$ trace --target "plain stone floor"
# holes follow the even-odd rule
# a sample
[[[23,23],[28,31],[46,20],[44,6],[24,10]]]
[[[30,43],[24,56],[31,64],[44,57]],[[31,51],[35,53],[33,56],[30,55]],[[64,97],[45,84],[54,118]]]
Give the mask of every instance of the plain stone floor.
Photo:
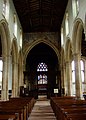
[[[30,115],[28,120],[56,120],[56,118],[50,105],[50,101],[44,97],[40,97],[40,99],[39,97],[35,104]]]

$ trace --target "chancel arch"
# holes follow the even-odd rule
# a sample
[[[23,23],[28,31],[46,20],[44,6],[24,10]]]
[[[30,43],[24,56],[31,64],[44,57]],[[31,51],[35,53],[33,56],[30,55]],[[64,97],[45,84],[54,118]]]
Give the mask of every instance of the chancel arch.
[[[28,54],[26,53],[27,54],[26,63],[26,69],[27,73],[29,71],[30,73],[28,75],[31,73],[33,75],[29,76],[29,78],[30,82],[32,78],[32,80],[34,79],[36,83],[38,74],[37,72],[37,68],[38,64],[43,62],[44,63],[47,65],[50,71],[49,71],[48,71],[47,75],[48,73],[48,80],[51,79],[53,80],[48,81],[49,85],[48,83],[48,89],[47,87],[48,93],[47,91],[47,96],[50,97],[50,93],[53,94],[53,91],[55,87],[56,87],[61,90],[61,82],[60,73],[61,75],[60,71],[61,73],[60,69],[60,65],[59,60],[60,56],[56,56],[58,55],[58,50],[53,44],[52,48],[50,45],[52,44],[49,45],[49,42],[47,45],[42,39],[42,42],[40,42],[38,41],[34,46],[34,43],[32,48],[27,48],[28,50]],[[51,76],[52,75],[50,78],[50,73],[51,71]],[[33,86],[32,84],[30,87],[30,89],[32,85],[33,88]],[[52,73],[51,70],[51,68],[52,69]],[[57,86],[55,85],[58,84]],[[37,89],[36,85],[35,86]],[[55,50],[57,49],[57,51]],[[34,75],[35,73],[35,77]],[[52,77],[53,75],[53,79]],[[28,63],[30,64],[27,64]]]
[[[29,44],[29,42],[26,43],[25,47],[23,47],[24,56],[23,57],[24,59],[23,59],[24,65],[25,65],[26,62],[26,58],[31,49],[38,44],[40,43],[45,43],[46,45],[50,46],[55,52],[58,58],[58,61],[59,61],[59,66],[61,63],[60,63],[61,58],[60,58],[60,53],[58,49],[58,43],[57,42],[56,43],[51,42],[49,39],[47,40],[43,38],[43,39],[41,38],[34,41],[33,41]],[[24,69],[26,68],[24,67]],[[60,67],[60,66],[59,67]],[[60,69],[60,68],[59,69]]]

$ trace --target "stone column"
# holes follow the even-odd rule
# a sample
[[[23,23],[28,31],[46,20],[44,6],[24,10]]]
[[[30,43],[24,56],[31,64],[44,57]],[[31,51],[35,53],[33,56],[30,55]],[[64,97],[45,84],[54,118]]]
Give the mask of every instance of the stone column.
[[[64,82],[65,94],[66,96],[68,93],[68,88],[66,76],[67,76],[66,73],[66,62],[64,65]]]
[[[62,65],[61,68],[61,87],[64,88],[64,70]]]
[[[16,91],[16,97],[19,96],[19,88],[18,90],[19,85],[18,72],[18,63],[15,63],[16,69],[16,74],[15,72],[16,78],[15,82],[16,84],[16,88],[15,93]]]
[[[66,63],[66,79],[68,91],[68,95],[71,96],[71,87],[72,83],[71,78],[71,63],[72,62],[68,61]]]
[[[23,76],[23,65],[21,64],[18,69],[19,71],[18,70],[19,75],[18,79],[19,77],[19,87],[24,85]]]
[[[2,80],[2,86],[1,99],[3,100],[7,100],[8,98],[8,83],[7,70],[7,56],[3,56],[3,67]]]
[[[82,86],[81,73],[80,61],[81,59],[80,54],[77,53],[75,54],[74,55],[75,68],[75,83],[76,95],[77,99],[81,99],[82,97]]]
[[[8,92],[9,94],[9,82],[11,82],[10,79],[11,81],[10,76],[12,76],[10,69],[11,71],[10,66],[11,68],[11,58],[10,54],[7,58],[7,76],[8,80],[7,78],[8,82],[8,86],[7,84],[8,88],[7,86],[8,90],[7,96],[8,98],[6,99],[9,99]]]
[[[12,67],[13,65],[12,70],[12,97],[14,97],[18,96],[18,63],[12,63]]]
[[[24,85],[23,76],[23,64],[19,64],[18,73],[19,85],[18,86],[19,88],[18,89],[20,95],[20,87]]]

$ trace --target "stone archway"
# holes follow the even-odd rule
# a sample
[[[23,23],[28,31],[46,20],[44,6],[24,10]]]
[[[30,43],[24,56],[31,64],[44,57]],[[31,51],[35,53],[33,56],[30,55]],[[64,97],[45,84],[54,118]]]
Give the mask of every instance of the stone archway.
[[[75,81],[76,95],[77,98],[82,98],[82,85],[81,74],[80,70],[81,71],[80,65],[81,55],[81,44],[82,38],[83,24],[82,20],[78,18],[78,19],[75,20],[73,30],[72,38],[73,52],[73,57],[75,64]]]
[[[3,100],[7,100],[8,98],[8,86],[9,72],[9,67],[8,62],[9,64],[10,49],[10,42],[11,44],[10,40],[10,36],[7,22],[5,20],[1,20],[0,23],[0,30],[1,42],[2,46],[1,44],[2,48],[2,52],[3,66],[3,70],[2,79],[3,77],[2,82],[2,86],[1,99]]]
[[[73,51],[73,55],[74,53],[78,53],[81,54],[81,43],[82,35],[83,27],[83,23],[81,19],[76,19],[74,23],[73,31],[72,38]]]
[[[23,48],[24,58],[24,62],[23,60],[24,64],[24,69],[25,71],[26,60],[27,56],[29,53],[34,47],[39,45],[40,44],[45,44],[45,45],[50,47],[55,53],[58,59],[58,63],[57,68],[58,66],[59,74],[58,74],[59,76],[61,71],[60,70],[61,60],[60,62],[61,57],[60,59],[61,55],[60,57],[60,51],[58,47],[58,42],[56,41],[53,42],[53,40],[45,39],[45,37],[41,38],[28,42],[30,41],[27,41]],[[59,79],[61,79],[60,76]],[[61,87],[61,86],[60,85],[60,87]]]
[[[28,41],[23,49],[24,57],[23,55],[24,59],[23,61],[24,65],[25,66],[26,63],[26,58],[31,49],[35,46],[40,43],[44,43],[52,48],[55,52],[58,58],[59,64],[59,70],[60,68],[60,63],[61,65],[60,61],[61,63],[60,53],[58,49],[58,47],[57,43],[53,43],[49,40],[47,40],[43,38],[44,39],[38,39],[34,41],[31,41],[33,42],[29,44],[29,43]],[[24,68],[25,70],[25,67],[24,66]]]

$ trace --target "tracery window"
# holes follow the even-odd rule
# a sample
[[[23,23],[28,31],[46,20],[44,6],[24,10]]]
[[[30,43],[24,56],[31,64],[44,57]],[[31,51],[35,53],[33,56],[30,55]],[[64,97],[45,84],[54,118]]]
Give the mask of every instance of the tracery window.
[[[48,70],[48,68],[46,64],[42,62],[43,63],[39,63],[37,67],[38,77],[38,84],[47,84],[47,77],[46,73]]]
[[[46,64],[42,62],[41,64],[40,62],[37,68],[37,71],[48,71],[47,65]]]
[[[47,75],[43,74],[44,75],[39,74],[41,75],[38,75],[38,84],[47,84]]]

